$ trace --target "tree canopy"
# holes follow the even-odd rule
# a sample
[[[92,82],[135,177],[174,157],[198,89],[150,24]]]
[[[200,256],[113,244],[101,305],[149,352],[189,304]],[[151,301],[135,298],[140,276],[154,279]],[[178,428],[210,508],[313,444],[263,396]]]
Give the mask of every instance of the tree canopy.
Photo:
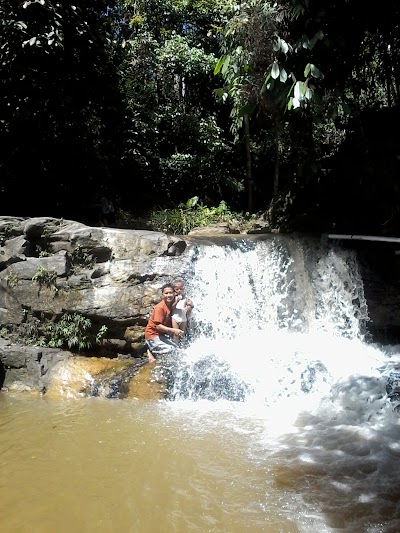
[[[350,232],[394,233],[399,222],[399,187],[400,143],[396,129],[400,80],[399,62],[400,6],[392,0],[378,12],[376,6],[338,0],[329,3],[318,0],[242,1],[224,0],[126,0],[73,2],[46,0],[22,1],[4,0],[0,6],[0,89],[3,96],[0,105],[0,189],[4,214],[27,216],[43,214],[90,221],[92,207],[103,192],[112,197],[118,208],[135,216],[155,207],[172,208],[196,196],[206,205],[219,205],[222,200],[236,211],[265,214],[275,226],[290,229],[324,231],[335,228]]]

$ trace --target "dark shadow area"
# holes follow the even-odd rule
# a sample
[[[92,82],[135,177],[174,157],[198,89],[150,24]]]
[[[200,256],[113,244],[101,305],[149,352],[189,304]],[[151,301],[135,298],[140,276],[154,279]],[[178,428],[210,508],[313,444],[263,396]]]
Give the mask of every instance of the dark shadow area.
[[[3,387],[5,379],[6,374],[4,366],[2,362],[0,360],[0,390]]]

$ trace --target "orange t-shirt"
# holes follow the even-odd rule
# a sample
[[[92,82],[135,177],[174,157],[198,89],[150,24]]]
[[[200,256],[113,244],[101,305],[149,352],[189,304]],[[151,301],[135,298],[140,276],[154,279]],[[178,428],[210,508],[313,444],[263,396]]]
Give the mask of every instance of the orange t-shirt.
[[[145,341],[156,337],[160,335],[156,328],[157,324],[162,324],[168,327],[172,327],[171,313],[171,309],[167,306],[163,299],[162,301],[155,305],[150,315],[147,325],[145,329]]]

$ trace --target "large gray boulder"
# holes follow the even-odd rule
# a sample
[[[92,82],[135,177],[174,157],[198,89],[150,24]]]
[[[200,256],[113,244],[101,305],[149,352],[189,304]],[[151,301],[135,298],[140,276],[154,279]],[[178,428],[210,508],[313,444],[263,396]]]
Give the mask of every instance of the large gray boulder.
[[[19,374],[28,385],[34,388],[43,387],[42,371],[43,361],[49,359],[46,350],[27,347],[10,346],[10,332],[13,339],[30,320],[48,319],[59,319],[64,313],[79,313],[90,319],[94,327],[106,326],[107,334],[101,345],[93,348],[92,353],[141,357],[145,349],[144,330],[151,309],[160,297],[160,286],[178,275],[184,275],[188,257],[185,253],[186,245],[178,247],[179,257],[167,252],[178,239],[161,232],[100,227],[90,227],[80,223],[45,217],[25,219],[17,217],[0,217],[0,331],[8,332],[6,345],[0,346],[0,364],[10,372]]]

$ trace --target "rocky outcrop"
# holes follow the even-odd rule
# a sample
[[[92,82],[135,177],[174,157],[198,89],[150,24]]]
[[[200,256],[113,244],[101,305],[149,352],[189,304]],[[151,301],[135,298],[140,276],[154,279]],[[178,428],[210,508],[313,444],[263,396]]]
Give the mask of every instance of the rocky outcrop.
[[[60,362],[66,363],[72,355],[70,352],[56,349],[32,347],[14,344],[3,339],[0,339],[0,383],[6,388],[21,392],[30,391],[38,391],[42,392],[46,390],[47,384],[51,369]]]
[[[52,369],[61,366],[77,354],[122,360],[133,359],[134,367],[143,365],[145,352],[144,329],[153,305],[160,299],[160,286],[178,276],[190,279],[198,244],[217,242],[229,244],[235,237],[228,226],[219,224],[204,230],[195,230],[184,238],[155,231],[86,226],[78,222],[44,217],[32,218],[0,217],[0,385],[15,390],[46,390]],[[357,250],[370,319],[368,328],[373,341],[400,343],[400,269],[397,243],[348,243]],[[93,336],[103,328],[101,344],[92,343],[91,349],[79,349],[73,342],[68,350],[56,338],[51,348],[39,338],[31,339],[39,323],[58,323],[62,317],[77,314],[88,320]],[[258,232],[263,233],[265,228],[260,227]]]
[[[4,338],[0,346],[0,382],[7,386],[18,381],[17,373],[31,389],[40,389],[45,386],[45,378],[52,361],[69,355],[54,349],[26,347],[20,348],[12,341],[22,334],[29,334],[29,326],[39,320],[57,320],[66,313],[78,313],[89,319],[94,331],[105,326],[107,332],[101,344],[92,348],[91,355],[97,355],[141,357],[144,351],[144,330],[151,307],[160,299],[160,286],[175,276],[185,274],[185,266],[189,255],[183,240],[156,231],[90,227],[80,223],[44,217],[26,219],[15,217],[0,217],[0,333]],[[176,249],[171,253],[171,244]],[[27,372],[30,377],[25,379]]]

